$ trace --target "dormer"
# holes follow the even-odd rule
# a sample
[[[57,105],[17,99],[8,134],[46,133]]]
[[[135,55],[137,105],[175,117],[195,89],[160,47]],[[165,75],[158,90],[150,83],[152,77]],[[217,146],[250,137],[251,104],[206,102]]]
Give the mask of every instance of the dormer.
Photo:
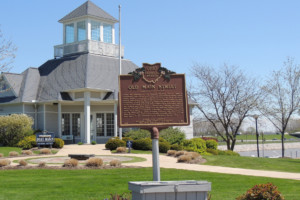
[[[54,47],[54,57],[61,57],[79,53],[89,53],[113,57],[119,57],[119,47],[115,43],[115,24],[119,21],[90,1],[87,1],[64,17],[58,21],[63,24],[63,45],[58,45]],[[122,47],[122,55],[123,57],[124,51]]]

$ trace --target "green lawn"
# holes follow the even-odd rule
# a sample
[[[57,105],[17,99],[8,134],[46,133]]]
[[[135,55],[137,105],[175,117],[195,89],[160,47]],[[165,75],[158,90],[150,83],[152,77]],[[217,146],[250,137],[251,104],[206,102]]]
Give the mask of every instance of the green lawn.
[[[212,165],[217,166],[232,167],[237,168],[254,169],[265,170],[276,171],[291,172],[300,173],[300,159],[291,159],[283,158],[285,159],[279,158],[274,159],[272,158],[263,158],[235,156],[202,156],[208,161],[203,165]]]
[[[102,200],[109,197],[109,193],[117,193],[121,194],[125,192],[129,192],[128,187],[128,181],[147,181],[152,180],[152,168],[129,168],[127,169],[88,170],[48,170],[44,169],[22,170],[0,170],[0,199],[11,200],[19,199],[26,200],[38,199],[41,200],[63,200]],[[300,181],[281,179],[266,178],[260,177],[255,177],[204,172],[197,172],[184,170],[166,169],[161,169],[161,178],[163,181],[172,180],[206,180],[212,183],[212,200],[233,200],[255,184],[271,182],[276,185],[285,197],[286,200],[300,200],[300,195],[299,191],[300,185]]]
[[[21,154],[22,149],[17,147],[0,147],[0,154],[1,152],[4,156],[5,157],[9,155],[9,152],[14,151],[19,152],[17,153]]]

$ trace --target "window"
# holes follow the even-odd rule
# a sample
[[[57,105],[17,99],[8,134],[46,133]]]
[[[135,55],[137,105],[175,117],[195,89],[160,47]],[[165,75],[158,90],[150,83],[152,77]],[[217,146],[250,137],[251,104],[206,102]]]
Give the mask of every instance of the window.
[[[61,125],[62,129],[62,135],[70,135],[70,114],[62,114],[61,124],[62,126]]]
[[[86,32],[85,21],[80,21],[82,22],[77,22],[77,41],[87,40],[86,39]]]
[[[107,134],[107,136],[114,136],[114,114],[112,113],[107,113],[106,116]]]
[[[96,116],[96,128],[97,136],[104,136],[104,127],[105,129],[104,122],[104,114],[102,113],[97,113]]]
[[[80,126],[81,122],[80,119],[80,115],[79,113],[76,113],[72,114],[72,135],[75,136],[80,136]]]
[[[91,21],[91,39],[93,40],[100,41],[100,24],[99,22]]]
[[[73,23],[71,24],[67,24],[65,27],[65,42],[68,43],[73,43],[74,41],[74,25]]]
[[[112,43],[112,25],[104,24],[103,27],[103,38],[104,42],[108,43]]]

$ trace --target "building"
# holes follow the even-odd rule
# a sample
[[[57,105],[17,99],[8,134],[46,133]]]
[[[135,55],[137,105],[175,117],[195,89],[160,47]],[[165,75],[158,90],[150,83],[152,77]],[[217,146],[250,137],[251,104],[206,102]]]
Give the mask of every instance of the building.
[[[118,135],[117,116],[119,61],[119,46],[115,44],[115,25],[118,21],[89,0],[64,17],[59,22],[63,24],[63,44],[54,47],[54,59],[49,60],[38,68],[29,68],[20,74],[10,73],[2,73],[2,91],[0,94],[0,114],[5,115],[15,113],[23,113],[31,116],[34,120],[34,129],[46,130],[50,132],[54,132],[56,136],[62,138],[67,143],[74,143],[83,142],[88,144],[92,141],[99,143],[104,143],[111,137]],[[122,74],[127,74],[139,67],[129,60],[122,59]],[[187,136],[189,138],[193,136],[192,125],[184,128],[189,132]],[[124,49],[122,46],[121,51],[122,58],[124,54]]]

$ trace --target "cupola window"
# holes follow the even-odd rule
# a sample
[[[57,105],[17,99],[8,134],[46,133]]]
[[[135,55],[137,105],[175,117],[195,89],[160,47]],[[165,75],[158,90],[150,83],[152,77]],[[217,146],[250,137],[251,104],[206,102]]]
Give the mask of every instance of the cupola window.
[[[112,26],[113,25],[105,24],[103,26],[103,39],[105,43],[112,43]]]
[[[65,27],[65,42],[68,43],[73,43],[74,41],[74,25],[73,23],[71,24],[67,24]]]
[[[96,41],[100,41],[100,24],[101,26],[100,22],[92,21],[91,22],[91,39]]]
[[[77,41],[87,40],[86,39],[86,30],[85,21],[80,21],[82,22],[77,22]]]

